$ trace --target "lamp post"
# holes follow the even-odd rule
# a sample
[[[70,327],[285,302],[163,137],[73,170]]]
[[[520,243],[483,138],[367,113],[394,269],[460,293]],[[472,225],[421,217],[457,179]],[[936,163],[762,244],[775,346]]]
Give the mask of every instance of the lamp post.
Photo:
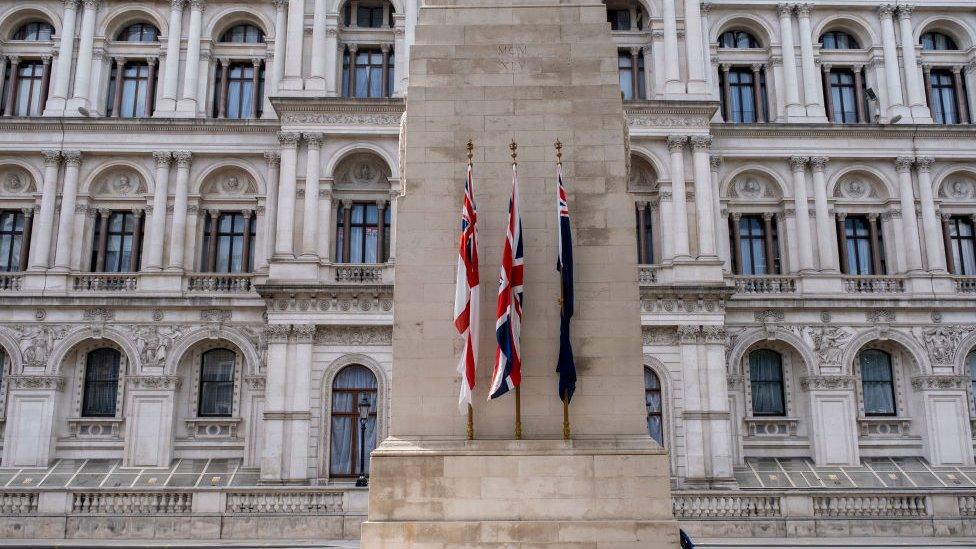
[[[368,479],[365,473],[365,434],[368,421],[368,416],[371,406],[368,398],[364,393],[359,401],[358,406],[360,429],[360,456],[359,475],[355,485],[358,487],[364,487],[368,486]]]

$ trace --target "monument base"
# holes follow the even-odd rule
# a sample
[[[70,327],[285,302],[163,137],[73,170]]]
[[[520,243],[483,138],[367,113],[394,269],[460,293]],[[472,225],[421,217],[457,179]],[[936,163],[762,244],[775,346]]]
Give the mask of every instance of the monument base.
[[[506,440],[452,441],[410,440],[390,437],[372,453],[368,519],[362,526],[363,548],[404,547],[546,547],[631,547],[672,549],[678,546],[678,526],[672,517],[668,460],[664,450],[648,438],[510,441]]]

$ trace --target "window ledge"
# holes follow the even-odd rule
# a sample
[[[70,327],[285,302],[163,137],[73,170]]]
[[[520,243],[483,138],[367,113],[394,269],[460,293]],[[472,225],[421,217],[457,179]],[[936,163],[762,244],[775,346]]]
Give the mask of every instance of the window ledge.
[[[124,419],[116,417],[85,417],[81,418],[69,418],[67,421],[69,431],[71,438],[82,439],[119,439],[121,436],[121,431],[124,424]]]
[[[780,416],[752,416],[743,419],[748,431],[748,436],[762,437],[773,436],[778,436],[791,437],[796,436],[799,418]]]
[[[187,431],[188,437],[194,439],[216,439],[237,438],[237,433],[242,422],[242,418],[226,417],[203,417],[197,418],[186,419],[185,424]]]
[[[887,438],[908,437],[910,434],[911,418],[897,417],[893,416],[891,417],[862,417],[858,419],[859,430],[862,437]]]

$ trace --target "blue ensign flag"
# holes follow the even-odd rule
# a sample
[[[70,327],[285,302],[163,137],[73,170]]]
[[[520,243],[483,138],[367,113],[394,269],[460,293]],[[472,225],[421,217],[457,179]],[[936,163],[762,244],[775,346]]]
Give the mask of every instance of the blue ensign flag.
[[[570,323],[574,310],[573,251],[570,218],[566,190],[564,186],[561,162],[557,166],[557,194],[559,238],[558,246],[557,269],[561,276],[560,344],[558,360],[556,369],[559,375],[558,390],[560,399],[567,403],[571,400],[576,388],[577,375],[570,338]]]

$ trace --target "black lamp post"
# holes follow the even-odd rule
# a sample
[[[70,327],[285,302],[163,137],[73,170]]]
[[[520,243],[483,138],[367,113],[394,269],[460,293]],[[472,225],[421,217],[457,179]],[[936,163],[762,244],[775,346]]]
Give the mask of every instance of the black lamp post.
[[[365,434],[368,421],[368,417],[370,409],[370,403],[366,394],[362,395],[358,406],[360,429],[360,454],[359,475],[355,485],[358,487],[364,487],[368,486],[368,479],[365,473]]]

